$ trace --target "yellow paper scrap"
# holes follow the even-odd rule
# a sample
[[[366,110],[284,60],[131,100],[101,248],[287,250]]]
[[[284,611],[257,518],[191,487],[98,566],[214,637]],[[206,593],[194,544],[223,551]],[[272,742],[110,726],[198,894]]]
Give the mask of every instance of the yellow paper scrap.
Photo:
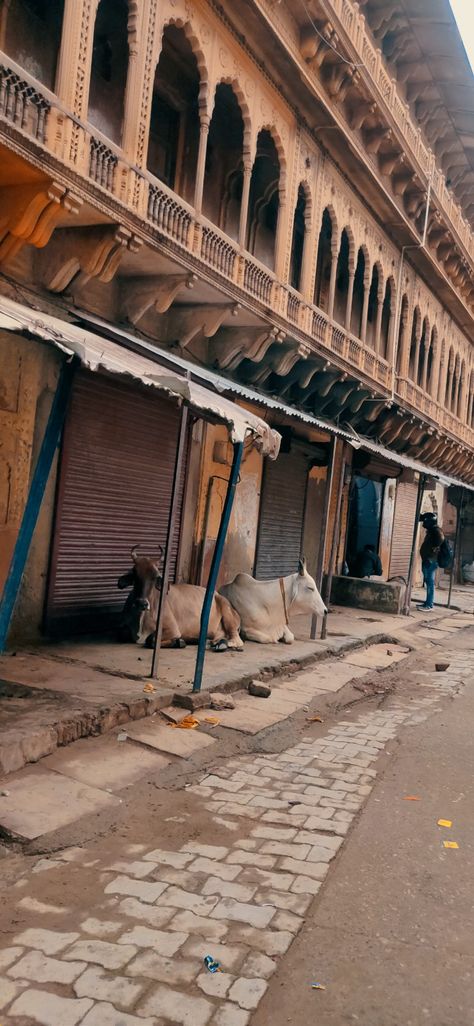
[[[442,827],[450,828],[452,825],[452,821],[443,819],[439,819],[436,824]]]
[[[409,795],[404,797],[403,800],[410,801],[419,801],[422,799],[418,796]]]
[[[154,693],[155,689],[155,688],[151,682],[147,682],[149,683],[146,683],[143,689],[144,693]]]
[[[196,718],[191,715],[187,715],[185,718],[178,723],[168,723],[169,727],[177,729],[194,729],[199,726],[199,722]]]
[[[204,722],[210,725],[211,726],[215,726],[219,725],[220,721],[220,719],[216,717],[210,716],[208,716],[204,718]]]
[[[443,843],[445,848],[450,849],[458,849],[459,847],[458,843],[454,841],[444,841]]]

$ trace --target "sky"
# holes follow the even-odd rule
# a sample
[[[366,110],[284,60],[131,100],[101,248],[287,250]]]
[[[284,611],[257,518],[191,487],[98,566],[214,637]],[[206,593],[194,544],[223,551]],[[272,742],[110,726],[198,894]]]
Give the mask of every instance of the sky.
[[[453,11],[467,52],[471,62],[471,66],[474,71],[474,0],[450,0],[451,6]]]

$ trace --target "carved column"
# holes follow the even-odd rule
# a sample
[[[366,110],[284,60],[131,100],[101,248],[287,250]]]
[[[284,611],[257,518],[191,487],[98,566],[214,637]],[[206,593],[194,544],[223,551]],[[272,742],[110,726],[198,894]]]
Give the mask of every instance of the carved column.
[[[327,309],[329,318],[333,319],[336,280],[338,256],[338,239],[333,238],[331,246],[331,267],[328,298],[328,305]]]
[[[365,342],[367,330],[368,308],[369,297],[370,289],[370,281],[367,277],[364,280],[364,296],[362,313],[361,322],[361,334],[360,336],[362,341]]]
[[[286,190],[280,186],[279,193],[279,204],[278,217],[275,241],[275,259],[274,264],[276,277],[284,279],[284,272],[286,256],[286,248],[288,244],[287,219],[287,205]]]
[[[414,361],[413,370],[412,380],[414,384],[417,384],[418,376],[419,365],[420,355],[420,345],[423,332],[423,327],[420,315],[420,321],[418,329],[416,333],[415,340],[415,357]]]
[[[378,290],[377,305],[377,310],[374,337],[374,348],[376,353],[380,356],[381,348],[381,323],[382,319],[384,295],[383,294],[383,288]]]
[[[351,268],[349,272],[349,277],[344,325],[346,330],[350,331],[351,323],[352,304],[355,274],[355,268]]]
[[[146,34],[143,30],[144,22],[144,16],[148,4],[138,4],[138,0],[129,0],[128,31],[129,62],[128,67],[124,109],[124,119],[122,137],[122,146],[126,155],[132,163],[138,163],[138,139],[140,126],[136,111],[139,111],[143,84],[145,59],[146,55]]]
[[[80,118],[85,118],[87,114],[89,90],[90,72],[92,60],[92,48],[95,20],[99,0],[65,0],[62,36],[59,55],[56,85],[57,94],[64,104]]]
[[[240,215],[238,243],[244,250],[246,247],[246,239],[249,201],[251,177],[252,173],[252,163],[250,153],[244,153],[243,164],[243,182]]]
[[[195,185],[194,204],[196,214],[200,214],[202,209],[203,190],[204,184],[205,166],[210,120],[207,110],[201,108],[200,113],[200,133]]]

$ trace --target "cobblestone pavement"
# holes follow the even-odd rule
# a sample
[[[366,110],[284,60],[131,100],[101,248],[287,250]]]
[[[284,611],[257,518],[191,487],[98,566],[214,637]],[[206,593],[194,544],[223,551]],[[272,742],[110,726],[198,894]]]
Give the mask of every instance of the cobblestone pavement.
[[[71,862],[77,874],[96,872],[101,892],[96,905],[85,913],[73,913],[18,891],[18,908],[29,910],[31,926],[11,935],[9,946],[0,951],[0,1004],[3,1026],[38,1023],[44,1026],[209,1026],[247,1026],[283,956],[299,930],[357,813],[372,791],[377,775],[376,760],[403,725],[420,723],[435,710],[443,697],[456,695],[471,668],[468,654],[453,654],[448,672],[426,675],[414,696],[390,696],[380,708],[362,712],[356,718],[342,720],[317,739],[306,737],[280,754],[256,754],[234,757],[188,789],[231,837],[227,845],[206,844],[192,838],[175,850],[151,849],[139,843],[117,849],[115,861],[96,860],[87,848],[71,849],[35,863],[39,891],[43,873],[54,874],[58,865]],[[206,954],[221,962],[222,972],[210,973],[203,965]],[[61,924],[59,929],[48,928],[56,911]],[[312,913],[317,922],[317,905]]]

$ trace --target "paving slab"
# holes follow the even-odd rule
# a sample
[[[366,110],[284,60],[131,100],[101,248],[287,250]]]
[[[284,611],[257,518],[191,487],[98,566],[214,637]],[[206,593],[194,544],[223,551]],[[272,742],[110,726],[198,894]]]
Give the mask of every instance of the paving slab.
[[[78,741],[71,747],[59,749],[41,762],[43,767],[96,788],[110,790],[116,792],[140,779],[147,774],[157,772],[169,764],[170,760],[164,756],[129,742],[118,742],[116,735],[100,738],[89,738]]]
[[[245,699],[236,703],[236,709],[223,711],[219,716],[220,720],[220,726],[253,735],[257,733],[261,730],[278,722],[285,718],[289,715],[288,711],[272,711],[269,704],[266,711],[260,708],[256,708],[254,702],[269,703],[270,699],[262,700],[255,699],[251,701]]]
[[[368,669],[378,669],[385,668],[405,658],[409,654],[405,651],[398,651],[397,646],[386,644],[376,644],[362,651],[355,652],[350,654],[345,658],[344,662],[350,665],[364,667]]]
[[[316,690],[323,692],[333,692],[337,691],[350,681],[366,675],[367,671],[366,667],[359,667],[350,665],[346,659],[344,662],[330,663],[325,663],[310,670],[297,675],[295,675],[293,681],[295,688],[300,681],[304,687],[306,682],[313,683]]]
[[[152,717],[127,726],[126,733],[134,741],[164,752],[183,758],[187,758],[196,752],[214,743],[214,739],[197,729],[190,729],[174,728],[170,726],[163,726],[156,718]]]
[[[25,769],[8,777],[8,794],[0,796],[0,826],[10,833],[23,838],[32,839],[55,830],[77,820],[85,814],[95,813],[103,809],[116,807],[120,801],[117,797],[95,787],[91,787],[37,765],[34,769]]]

